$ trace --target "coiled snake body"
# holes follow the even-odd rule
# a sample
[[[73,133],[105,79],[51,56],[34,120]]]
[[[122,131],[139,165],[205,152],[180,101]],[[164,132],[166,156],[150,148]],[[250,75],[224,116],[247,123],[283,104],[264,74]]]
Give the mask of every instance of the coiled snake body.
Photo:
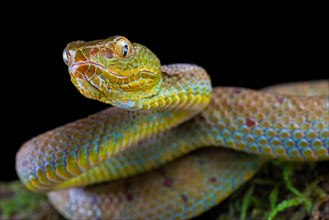
[[[17,172],[21,180],[30,190],[48,192],[49,199],[56,209],[66,217],[72,219],[185,219],[196,216],[217,204],[228,196],[256,173],[266,158],[277,158],[285,160],[308,161],[329,160],[328,99],[328,80],[290,84],[273,87],[260,91],[241,88],[225,87],[217,87],[212,90],[210,80],[205,70],[199,66],[187,64],[178,64],[162,66],[156,56],[144,46],[136,43],[132,44],[124,37],[116,36],[105,40],[88,42],[78,41],[70,43],[64,51],[64,60],[68,65],[72,82],[84,96],[117,106],[37,136],[25,143],[17,154],[16,163]]]

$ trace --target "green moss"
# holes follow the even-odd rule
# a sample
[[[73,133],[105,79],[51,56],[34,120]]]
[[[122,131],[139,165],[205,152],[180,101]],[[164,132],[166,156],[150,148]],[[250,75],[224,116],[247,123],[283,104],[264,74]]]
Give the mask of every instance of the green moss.
[[[298,163],[277,161],[267,162],[254,179],[247,183],[222,204],[206,213],[195,219],[212,219],[208,216],[217,216],[217,220],[236,219],[266,219],[270,220],[279,219],[329,219],[329,162],[309,163]]]
[[[45,194],[33,193],[29,191],[18,181],[12,181],[14,182],[6,183],[0,182],[0,219],[36,219],[34,220],[42,219],[57,220],[61,219],[60,217],[48,202]]]

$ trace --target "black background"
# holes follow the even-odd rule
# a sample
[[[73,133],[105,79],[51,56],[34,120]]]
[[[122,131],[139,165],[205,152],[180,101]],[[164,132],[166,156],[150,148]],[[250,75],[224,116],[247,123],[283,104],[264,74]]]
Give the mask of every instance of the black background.
[[[193,11],[169,9],[165,12],[134,11],[127,13],[125,4],[119,8],[108,10],[98,10],[87,5],[83,10],[66,9],[49,12],[51,5],[39,10],[28,10],[16,13],[5,22],[8,27],[4,27],[3,53],[7,56],[3,64],[3,109],[8,112],[3,115],[3,126],[4,130],[1,151],[1,180],[12,180],[17,178],[15,171],[15,155],[22,143],[34,136],[108,107],[104,104],[84,98],[71,84],[66,66],[62,60],[62,52],[68,42],[76,40],[92,40],[106,38],[113,35],[124,35],[133,42],[138,42],[148,47],[157,54],[163,64],[176,63],[195,63],[204,67],[209,73],[212,79],[213,86],[238,86],[258,89],[273,84],[297,81],[327,78],[328,68],[328,61],[325,56],[328,51],[325,47],[328,39],[325,34],[324,15],[316,11],[312,14],[292,8],[285,12],[281,11],[270,12],[265,10],[257,15],[258,10],[251,11],[242,9],[224,14],[225,8],[218,11],[197,10]],[[12,21],[13,16],[19,21]],[[291,11],[298,12],[291,15]]]

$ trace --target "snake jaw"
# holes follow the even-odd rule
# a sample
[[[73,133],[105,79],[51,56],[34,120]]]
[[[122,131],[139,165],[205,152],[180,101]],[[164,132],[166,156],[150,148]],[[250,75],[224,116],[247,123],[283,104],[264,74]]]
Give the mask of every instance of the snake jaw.
[[[102,67],[86,62],[84,63],[80,63],[69,68],[69,72],[71,77],[71,80],[74,85],[82,95],[90,99],[98,100],[103,102],[106,103],[112,104],[114,101],[108,95],[104,94],[103,90],[101,89],[105,87],[104,83],[102,79],[96,75],[96,69]],[[86,71],[89,73],[87,74],[86,75],[84,70],[88,70],[93,69],[95,69],[95,71],[92,75],[90,71]]]

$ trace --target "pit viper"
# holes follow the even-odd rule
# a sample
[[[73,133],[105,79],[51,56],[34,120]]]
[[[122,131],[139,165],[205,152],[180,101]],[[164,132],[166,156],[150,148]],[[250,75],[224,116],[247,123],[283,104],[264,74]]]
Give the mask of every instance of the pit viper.
[[[115,36],[107,39],[88,42],[76,41],[68,44],[63,53],[63,58],[68,67],[71,80],[80,93],[86,97],[110,104],[114,106],[90,116],[62,126],[33,138],[22,145],[16,157],[16,169],[21,182],[31,191],[48,192],[48,199],[60,213],[70,219],[188,219],[198,215],[218,204],[244,183],[253,177],[264,161],[273,158],[296,161],[317,161],[329,159],[328,98],[328,80],[292,83],[270,87],[260,90],[235,87],[212,87],[210,78],[204,68],[193,64],[181,64],[161,65],[157,56],[146,47],[137,43],[131,43],[126,37]]]

